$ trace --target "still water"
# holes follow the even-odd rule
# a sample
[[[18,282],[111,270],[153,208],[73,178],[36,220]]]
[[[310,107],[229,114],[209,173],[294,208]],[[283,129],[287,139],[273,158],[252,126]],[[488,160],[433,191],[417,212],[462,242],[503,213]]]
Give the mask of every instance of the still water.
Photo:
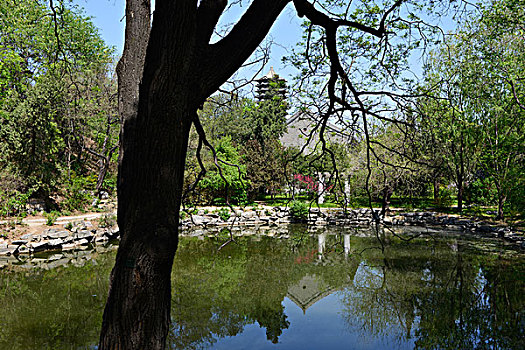
[[[525,255],[491,241],[483,241],[478,238],[465,239],[453,233],[417,235],[417,231],[401,234],[400,239],[388,231],[377,234],[368,231],[333,229],[313,233],[301,226],[291,226],[288,232],[271,236],[244,236],[218,250],[228,237],[223,234],[211,237],[185,237],[181,239],[173,271],[172,326],[168,349],[415,349],[469,349],[473,348],[504,349],[523,349],[525,334]],[[0,349],[93,349],[97,341],[114,252],[87,254],[78,252],[68,256],[41,257],[36,261],[11,262],[0,273]]]

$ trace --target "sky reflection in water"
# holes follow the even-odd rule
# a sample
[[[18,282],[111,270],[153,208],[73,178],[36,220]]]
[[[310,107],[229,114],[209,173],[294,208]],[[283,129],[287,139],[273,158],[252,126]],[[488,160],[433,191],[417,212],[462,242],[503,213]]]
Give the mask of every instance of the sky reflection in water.
[[[218,252],[225,238],[182,238],[173,270],[172,327],[168,349],[369,349],[494,348],[519,349],[525,336],[525,254],[503,248],[493,241],[461,240],[454,236],[434,239],[426,236],[406,242],[387,234],[382,236],[383,250],[377,239],[363,232],[330,229],[320,234],[309,231],[298,225],[281,237],[242,237]],[[26,269],[35,262],[19,261],[0,271],[0,302],[4,310],[0,322],[0,349],[90,349],[96,344],[108,285],[108,278],[114,259],[114,253],[85,255],[78,252],[78,257],[64,256],[59,261],[71,261],[53,269]]]

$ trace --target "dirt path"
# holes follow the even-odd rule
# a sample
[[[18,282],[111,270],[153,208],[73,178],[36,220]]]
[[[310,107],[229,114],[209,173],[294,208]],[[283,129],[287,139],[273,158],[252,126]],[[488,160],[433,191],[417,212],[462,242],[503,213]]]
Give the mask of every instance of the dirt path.
[[[22,219],[21,223],[17,222],[14,226],[11,224],[12,220],[0,220],[0,235],[9,241],[18,239],[23,235],[28,234],[41,234],[45,229],[54,228],[64,228],[64,225],[70,222],[81,221],[96,221],[92,223],[95,227],[98,226],[98,219],[105,215],[116,215],[116,211],[106,211],[104,212],[91,212],[75,215],[58,217],[55,221],[54,225],[47,225],[47,219],[43,216],[32,216]]]

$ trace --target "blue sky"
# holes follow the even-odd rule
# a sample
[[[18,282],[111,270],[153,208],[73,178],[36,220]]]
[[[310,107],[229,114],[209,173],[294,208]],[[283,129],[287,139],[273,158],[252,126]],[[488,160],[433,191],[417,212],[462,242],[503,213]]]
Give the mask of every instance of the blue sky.
[[[85,13],[92,18],[93,23],[98,27],[103,38],[108,45],[115,46],[118,56],[122,53],[123,46],[125,21],[123,17],[125,12],[125,0],[75,0],[74,2],[85,9]],[[289,79],[295,74],[295,70],[291,67],[286,67],[281,63],[281,59],[293,45],[301,39],[300,19],[297,17],[293,7],[289,6],[285,10],[272,29],[270,35],[276,43],[273,47],[270,61],[264,70],[264,74],[273,66],[276,72],[285,78]],[[233,11],[230,15],[221,20],[226,23],[233,22],[241,12],[237,11]]]
[[[283,12],[271,30],[269,36],[274,42],[269,63],[265,66],[263,72],[257,76],[260,76],[267,73],[272,65],[276,72],[291,83],[292,77],[296,76],[298,72],[293,67],[283,65],[281,61],[282,57],[288,54],[290,49],[301,40],[302,32],[300,27],[301,19],[299,19],[291,3]],[[125,11],[125,0],[74,0],[75,3],[84,8],[87,15],[92,17],[92,20],[99,29],[102,36],[108,45],[115,46],[117,54],[121,55],[123,46],[125,23],[124,15]],[[242,15],[247,5],[242,8],[234,8],[221,18],[219,26],[222,24],[233,23]],[[417,51],[410,60],[412,71],[417,75],[421,75],[421,63],[418,58]],[[446,31],[453,29],[455,26],[449,18],[445,17],[440,19],[441,24]],[[255,73],[256,69],[242,72],[238,76],[249,78]]]

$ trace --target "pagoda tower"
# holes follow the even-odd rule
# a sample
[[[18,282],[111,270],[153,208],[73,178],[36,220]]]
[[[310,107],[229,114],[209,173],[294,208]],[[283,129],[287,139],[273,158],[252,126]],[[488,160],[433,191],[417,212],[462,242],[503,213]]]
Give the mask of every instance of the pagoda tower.
[[[257,80],[256,79],[257,85],[256,97],[260,103],[261,102],[272,98],[278,94],[282,99],[286,98],[287,89],[286,80],[280,77],[275,72],[272,66],[269,72],[264,76]]]

